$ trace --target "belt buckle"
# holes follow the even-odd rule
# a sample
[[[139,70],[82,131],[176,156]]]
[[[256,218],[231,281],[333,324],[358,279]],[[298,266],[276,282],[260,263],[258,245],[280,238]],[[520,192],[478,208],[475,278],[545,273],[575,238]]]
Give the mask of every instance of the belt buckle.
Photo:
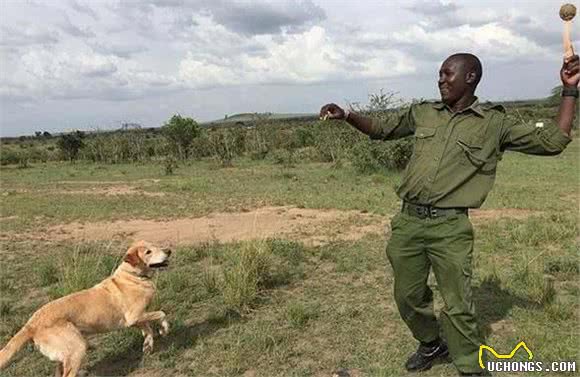
[[[429,217],[434,218],[436,218],[438,214],[438,212],[436,208],[429,207],[428,209],[429,213]]]

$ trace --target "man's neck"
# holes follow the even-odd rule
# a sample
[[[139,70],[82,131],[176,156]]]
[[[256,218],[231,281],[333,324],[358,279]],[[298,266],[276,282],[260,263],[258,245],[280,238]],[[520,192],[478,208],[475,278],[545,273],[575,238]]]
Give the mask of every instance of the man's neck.
[[[461,112],[472,105],[476,99],[474,93],[470,93],[460,98],[456,103],[449,106],[453,113]]]

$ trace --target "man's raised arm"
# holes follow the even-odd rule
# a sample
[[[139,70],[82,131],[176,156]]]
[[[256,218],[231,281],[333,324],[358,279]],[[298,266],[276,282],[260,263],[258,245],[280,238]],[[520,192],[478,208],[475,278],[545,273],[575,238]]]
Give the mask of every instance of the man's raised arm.
[[[562,97],[557,120],[557,125],[550,122],[542,128],[536,128],[530,125],[522,124],[521,122],[509,121],[504,123],[501,139],[501,148],[504,149],[518,151],[523,153],[541,155],[556,155],[562,152],[571,141],[570,134],[575,113],[576,105],[578,101],[578,84],[580,80],[580,72],[579,59],[578,55],[574,55],[564,61],[561,71],[561,77],[563,85]]]
[[[320,111],[320,118],[326,120],[343,120],[356,128],[373,139],[391,140],[408,136],[414,133],[414,127],[411,110],[410,109],[400,116],[395,118],[392,122],[384,122],[364,116],[348,110],[343,109],[334,103],[323,105]]]
[[[558,121],[558,126],[565,135],[570,136],[570,133],[578,99],[578,84],[580,80],[580,61],[578,55],[574,55],[569,58],[566,58],[560,73],[563,86],[563,94],[559,108]]]

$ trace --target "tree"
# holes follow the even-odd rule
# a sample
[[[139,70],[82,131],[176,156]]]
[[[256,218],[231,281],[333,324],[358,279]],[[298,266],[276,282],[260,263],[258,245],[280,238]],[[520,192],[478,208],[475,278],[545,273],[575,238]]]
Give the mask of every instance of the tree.
[[[176,155],[183,159],[189,158],[193,141],[201,132],[199,125],[192,119],[187,117],[183,117],[179,115],[174,115],[162,128],[163,134],[167,139],[174,149]]]
[[[57,146],[61,151],[64,157],[72,162],[77,159],[79,151],[84,147],[84,140],[85,134],[81,131],[77,131],[65,134],[62,135],[57,142]]]

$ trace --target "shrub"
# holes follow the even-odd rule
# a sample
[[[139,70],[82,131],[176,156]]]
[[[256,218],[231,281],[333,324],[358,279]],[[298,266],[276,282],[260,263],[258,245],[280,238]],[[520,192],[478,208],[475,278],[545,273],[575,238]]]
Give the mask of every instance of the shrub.
[[[179,115],[175,115],[162,127],[163,135],[165,136],[172,147],[176,156],[182,159],[189,159],[191,152],[191,148],[193,141],[200,133],[200,127],[193,119],[186,117],[182,117]]]
[[[295,166],[296,160],[296,158],[295,151],[293,150],[277,149],[279,150],[275,150],[272,154],[272,159],[275,164],[279,164],[284,166],[287,167],[291,167]]]
[[[63,156],[66,160],[73,161],[77,159],[79,152],[85,145],[84,141],[85,135],[83,131],[77,131],[61,135],[57,142],[57,146],[60,150]]]
[[[20,161],[21,155],[20,157],[20,152],[5,148],[2,148],[1,151],[0,158],[0,162],[2,166],[7,165],[18,164]]]
[[[178,167],[177,162],[172,156],[170,156],[165,158],[164,163],[164,171],[165,175],[173,175],[176,168]]]
[[[327,121],[320,121],[314,128],[315,139],[314,144],[321,162],[331,162],[335,165],[339,165],[342,161],[348,157],[352,146],[361,136],[349,125],[343,122]]]
[[[245,144],[245,130],[240,128],[227,128],[223,129],[214,129],[209,132],[209,141],[213,152],[213,156],[220,162],[222,166],[232,166],[233,159],[243,153]]]

